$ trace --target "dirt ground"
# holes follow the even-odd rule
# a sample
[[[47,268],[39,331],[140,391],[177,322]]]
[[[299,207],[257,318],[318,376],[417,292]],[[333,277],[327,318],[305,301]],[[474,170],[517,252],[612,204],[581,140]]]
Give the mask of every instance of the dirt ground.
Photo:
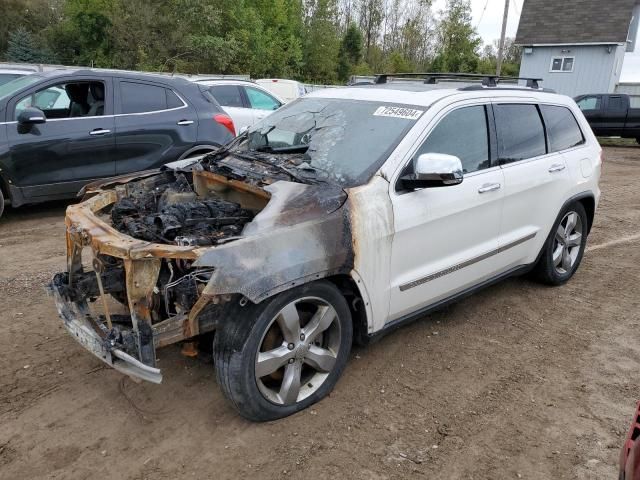
[[[389,335],[368,348],[354,350],[345,373],[334,392],[315,407],[280,421],[257,425],[243,420],[231,409],[216,386],[213,366],[181,356],[177,347],[159,351],[165,382],[159,386],[131,382],[93,358],[65,333],[43,286],[53,273],[64,268],[63,216],[65,203],[10,210],[0,225],[0,479],[82,479],[89,478],[134,479],[343,478],[366,479],[420,478],[511,479],[606,479],[617,478],[617,456],[640,393],[640,289],[637,271],[640,260],[640,147],[607,148],[602,183],[603,195],[586,256],[575,278],[563,288],[547,288],[521,278],[509,280]]]

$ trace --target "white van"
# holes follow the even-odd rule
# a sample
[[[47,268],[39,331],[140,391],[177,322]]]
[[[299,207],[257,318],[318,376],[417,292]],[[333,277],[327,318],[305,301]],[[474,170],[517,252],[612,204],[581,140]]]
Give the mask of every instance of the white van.
[[[281,98],[287,103],[292,101],[308,93],[303,84],[297,81],[285,79],[257,79],[255,82]]]

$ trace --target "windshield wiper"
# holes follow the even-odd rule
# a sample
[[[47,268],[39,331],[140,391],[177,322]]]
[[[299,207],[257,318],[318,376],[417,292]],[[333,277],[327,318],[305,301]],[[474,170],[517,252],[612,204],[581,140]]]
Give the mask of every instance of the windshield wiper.
[[[275,153],[273,154],[282,153],[304,153],[309,149],[309,145],[303,144],[295,145],[283,147],[272,147],[268,145],[259,146],[254,150],[260,152]]]

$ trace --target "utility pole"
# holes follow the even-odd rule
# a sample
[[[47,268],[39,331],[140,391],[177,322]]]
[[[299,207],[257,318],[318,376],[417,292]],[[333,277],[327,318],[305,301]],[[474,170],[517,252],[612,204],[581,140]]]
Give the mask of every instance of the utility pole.
[[[509,4],[510,0],[505,0],[505,4],[504,11],[502,27],[498,53],[496,73],[497,76],[500,76],[501,72],[504,53],[505,40],[507,23],[508,16]]]

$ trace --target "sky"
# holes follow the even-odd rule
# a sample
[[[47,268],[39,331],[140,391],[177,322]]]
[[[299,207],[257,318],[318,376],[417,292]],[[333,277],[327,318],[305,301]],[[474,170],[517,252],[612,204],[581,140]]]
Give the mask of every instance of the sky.
[[[473,23],[485,44],[492,44],[493,41],[500,38],[501,28],[504,9],[504,0],[471,0]],[[522,8],[523,0],[510,0],[508,21],[506,35],[514,38],[517,31],[518,22]],[[434,14],[438,12],[445,6],[446,0],[434,0],[433,7]]]

